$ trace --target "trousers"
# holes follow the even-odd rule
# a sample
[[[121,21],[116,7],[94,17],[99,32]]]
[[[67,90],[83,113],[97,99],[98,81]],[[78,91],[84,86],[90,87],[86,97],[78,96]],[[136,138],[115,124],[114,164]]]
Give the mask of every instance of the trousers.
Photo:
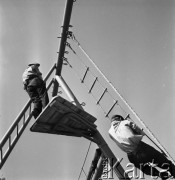
[[[157,165],[157,167],[164,169],[166,169],[170,172],[172,176],[175,176],[175,167],[173,163],[165,157],[165,155],[157,150],[151,146],[147,144],[142,141],[141,141],[139,145],[138,151],[136,153],[132,153],[128,154],[128,158],[130,162],[134,164],[137,168],[143,171],[143,173],[148,174],[146,175],[158,176],[162,178],[161,175],[163,175],[163,173],[161,174],[157,169],[150,166],[149,163],[153,163]]]
[[[34,77],[33,79],[29,80],[27,86],[26,90],[34,105],[34,107],[32,113],[35,119],[36,119],[41,112],[43,108],[45,108],[48,103],[49,103],[49,99],[48,94],[46,88],[45,82],[41,79],[38,77]]]

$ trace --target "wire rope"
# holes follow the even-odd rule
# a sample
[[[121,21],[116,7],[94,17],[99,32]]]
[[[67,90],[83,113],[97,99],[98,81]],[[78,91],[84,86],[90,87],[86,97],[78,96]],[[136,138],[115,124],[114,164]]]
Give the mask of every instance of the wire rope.
[[[84,166],[89,152],[92,142],[93,141],[90,141],[88,149],[83,163],[80,173],[78,179],[79,180],[81,176],[82,172],[83,171],[87,178],[86,172],[85,174],[84,170]]]

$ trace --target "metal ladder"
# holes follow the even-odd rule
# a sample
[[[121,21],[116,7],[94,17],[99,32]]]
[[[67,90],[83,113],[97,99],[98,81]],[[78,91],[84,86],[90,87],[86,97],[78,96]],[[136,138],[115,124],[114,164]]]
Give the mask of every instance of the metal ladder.
[[[12,151],[22,134],[30,121],[32,117],[31,110],[32,106],[32,102],[30,99],[23,108],[15,120],[2,139],[0,143],[0,169],[2,168],[8,157]],[[50,70],[44,79],[45,83],[46,82],[52,73],[56,68],[56,67],[55,63],[54,65]],[[48,85],[47,88],[47,90],[49,90],[53,82],[53,80],[51,80]]]

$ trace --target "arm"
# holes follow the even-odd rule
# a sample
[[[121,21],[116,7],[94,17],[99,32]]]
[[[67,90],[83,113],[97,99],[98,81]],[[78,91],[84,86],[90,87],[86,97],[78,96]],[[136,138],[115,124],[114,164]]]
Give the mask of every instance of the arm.
[[[144,131],[142,130],[144,129],[142,129],[133,122],[129,120],[127,121],[129,121],[128,125],[132,130],[138,134],[143,135],[145,135]]]

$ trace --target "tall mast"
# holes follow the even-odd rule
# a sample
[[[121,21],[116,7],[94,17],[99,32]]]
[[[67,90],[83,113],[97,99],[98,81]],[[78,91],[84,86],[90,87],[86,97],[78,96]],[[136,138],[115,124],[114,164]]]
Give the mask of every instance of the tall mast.
[[[72,11],[73,3],[75,0],[67,0],[65,8],[65,11],[63,21],[62,29],[61,38],[58,55],[58,58],[56,66],[56,75],[60,76],[61,74],[62,67],[64,56],[66,44],[67,38],[67,33],[69,29],[71,16]],[[56,96],[58,91],[58,87],[59,85],[57,81],[55,79],[54,86],[52,96]]]

